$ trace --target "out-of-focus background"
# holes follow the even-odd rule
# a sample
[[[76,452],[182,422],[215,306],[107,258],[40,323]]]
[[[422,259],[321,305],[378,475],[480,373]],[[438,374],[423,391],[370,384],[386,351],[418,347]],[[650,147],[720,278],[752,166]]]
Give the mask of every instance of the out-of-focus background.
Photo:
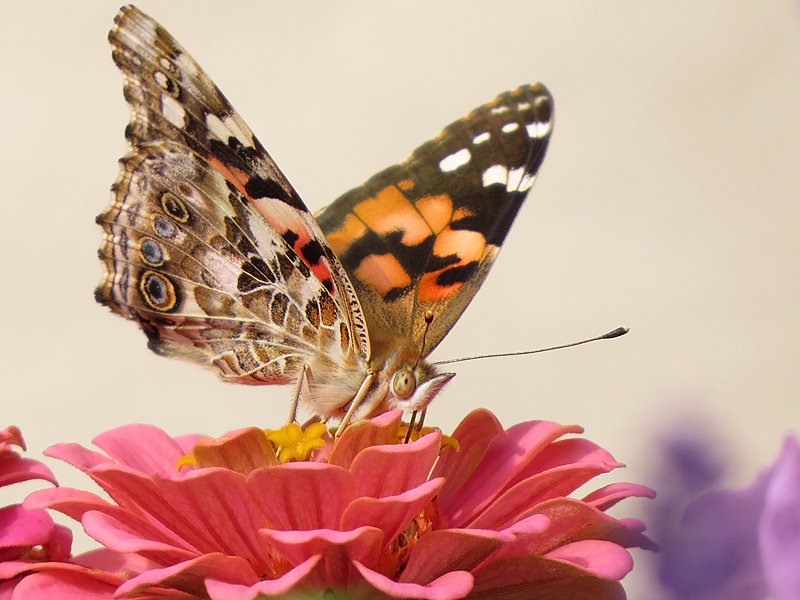
[[[577,340],[624,325],[632,329],[625,338],[532,357],[485,360],[458,365],[458,375],[430,408],[428,422],[449,432],[472,407],[487,406],[507,425],[530,418],[582,424],[588,435],[629,467],[605,479],[648,483],[657,431],[689,414],[727,449],[735,465],[730,482],[743,485],[777,455],[783,434],[800,426],[800,4],[789,0],[635,3],[618,0],[483,3],[475,1],[382,3],[141,1],[137,4],[170,31],[209,73],[253,129],[313,210],[397,160],[448,124],[503,91],[536,80],[546,84],[555,98],[557,120],[548,156],[490,277],[433,359],[535,348]],[[211,372],[151,355],[139,330],[95,303],[91,294],[102,273],[96,254],[102,236],[93,218],[108,205],[129,113],[105,37],[117,8],[116,3],[4,0],[0,2],[0,306],[2,405],[0,424],[21,426],[32,457],[59,440],[88,444],[95,434],[127,422],[151,422],[174,434],[200,432],[215,435],[246,425],[276,426],[284,419],[290,388],[249,388],[220,383]],[[625,581],[631,599],[651,598],[644,552],[634,551],[638,567]],[[50,460],[63,485],[87,486],[87,479]],[[640,514],[647,500],[629,500],[614,510],[619,515]],[[77,551],[91,546],[81,537]]]

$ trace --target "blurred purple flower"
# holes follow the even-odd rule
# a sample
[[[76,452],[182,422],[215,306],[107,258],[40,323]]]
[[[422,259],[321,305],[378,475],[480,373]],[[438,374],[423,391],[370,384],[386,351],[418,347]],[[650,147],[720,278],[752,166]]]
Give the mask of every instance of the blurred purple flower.
[[[751,485],[740,489],[708,492],[693,500],[682,511],[685,500],[718,483],[722,473],[722,463],[709,446],[687,438],[669,441],[664,447],[667,459],[658,492],[665,500],[655,514],[656,536],[662,547],[659,563],[659,581],[676,598],[686,600],[800,600],[800,446],[794,436],[787,436],[777,461],[761,473]]]

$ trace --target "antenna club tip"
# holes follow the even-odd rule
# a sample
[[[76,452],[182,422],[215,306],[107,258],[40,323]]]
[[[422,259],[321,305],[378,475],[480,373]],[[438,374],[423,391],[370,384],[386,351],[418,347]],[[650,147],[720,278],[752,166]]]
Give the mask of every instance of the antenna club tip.
[[[604,339],[609,339],[619,337],[628,333],[630,329],[626,327],[619,327],[601,337]]]

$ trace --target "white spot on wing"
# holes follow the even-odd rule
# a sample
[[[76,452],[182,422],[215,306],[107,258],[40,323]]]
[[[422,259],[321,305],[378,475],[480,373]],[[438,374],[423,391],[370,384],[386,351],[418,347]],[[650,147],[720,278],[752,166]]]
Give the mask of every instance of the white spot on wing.
[[[540,138],[545,136],[549,132],[550,128],[550,122],[539,122],[537,121],[526,126],[527,131],[530,138]]]
[[[525,192],[530,189],[534,182],[536,177],[535,173],[526,173],[523,177],[517,189],[517,191],[521,192]]]
[[[491,114],[501,114],[509,111],[509,108],[506,106],[499,106],[501,107],[496,107],[491,109]]]
[[[232,132],[239,141],[241,141],[244,146],[254,147],[253,133],[245,125],[232,116],[229,116],[224,119],[224,124],[227,129]]]
[[[509,170],[508,174],[507,187],[507,191],[516,191],[519,187],[525,171],[524,167],[520,167],[518,168]]]
[[[182,70],[189,74],[190,76],[195,77],[199,76],[200,72],[196,64],[193,60],[183,53],[177,54],[176,60],[177,66]]]
[[[517,110],[519,111],[523,111],[527,110],[531,108],[531,104],[528,102],[522,102],[517,105]]]
[[[168,94],[161,94],[161,111],[167,121],[177,128],[183,128],[185,125],[185,110],[178,101]]]
[[[468,163],[471,159],[471,155],[468,149],[464,148],[446,157],[439,162],[439,167],[442,172],[451,172]]]
[[[484,132],[476,136],[472,139],[473,144],[478,145],[490,139],[490,133],[488,132]]]
[[[163,73],[159,71],[155,71],[153,76],[155,81],[156,81],[157,85],[163,89],[167,89],[169,84],[169,80],[167,76]]]
[[[231,133],[225,126],[218,116],[212,113],[206,114],[206,124],[209,130],[217,139],[227,143],[229,136],[230,138]]]
[[[511,122],[504,125],[501,129],[502,132],[506,133],[510,133],[518,129],[519,128],[519,124],[515,122]]]
[[[482,183],[484,187],[496,184],[500,184],[505,185],[507,180],[508,173],[506,168],[502,165],[494,165],[487,168],[482,175]]]

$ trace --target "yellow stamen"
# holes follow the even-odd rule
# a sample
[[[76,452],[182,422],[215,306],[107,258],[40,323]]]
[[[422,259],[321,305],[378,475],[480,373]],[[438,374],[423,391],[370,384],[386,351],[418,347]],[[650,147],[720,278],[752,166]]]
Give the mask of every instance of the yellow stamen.
[[[319,422],[309,425],[304,432],[297,423],[290,423],[277,430],[265,430],[267,439],[276,446],[278,459],[282,463],[308,460],[313,450],[319,448],[324,447],[325,443],[322,437],[326,431],[324,423]]]
[[[440,431],[436,428],[432,427],[423,427],[421,430],[414,427],[410,436],[408,436],[409,441],[415,441],[424,436],[435,431]],[[440,444],[440,451],[445,447],[452,447],[455,451],[459,451],[460,446],[455,438],[442,434]],[[408,432],[408,424],[403,423],[400,427],[397,434],[397,443],[401,443],[405,442]]]

